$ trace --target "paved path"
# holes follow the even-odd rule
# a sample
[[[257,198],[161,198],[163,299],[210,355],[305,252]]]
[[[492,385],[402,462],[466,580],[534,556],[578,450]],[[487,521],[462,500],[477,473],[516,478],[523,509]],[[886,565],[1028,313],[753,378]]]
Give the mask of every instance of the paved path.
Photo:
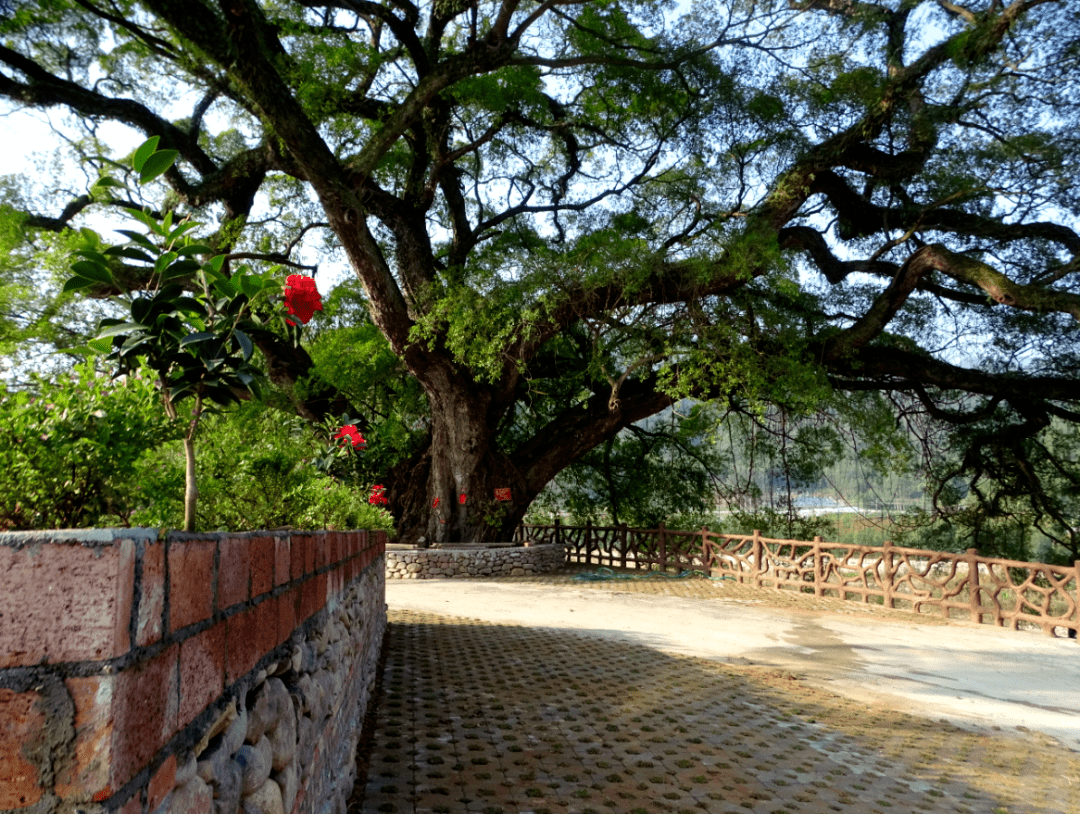
[[[354,801],[353,812],[629,812],[892,812],[938,812],[1078,814],[1080,805],[1080,731],[1080,651],[1075,642],[934,620],[846,603],[704,580],[573,583],[567,575],[531,580],[391,581],[387,588],[392,633],[362,803]]]

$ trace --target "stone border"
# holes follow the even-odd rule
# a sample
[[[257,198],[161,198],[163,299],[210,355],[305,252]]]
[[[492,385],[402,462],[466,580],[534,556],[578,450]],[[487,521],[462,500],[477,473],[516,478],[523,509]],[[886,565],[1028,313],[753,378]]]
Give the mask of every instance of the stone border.
[[[558,544],[541,544],[524,547],[468,548],[456,550],[450,548],[393,550],[386,550],[386,579],[401,579],[464,578],[502,576],[523,576],[547,573],[559,570],[565,565],[566,557],[564,545]]]

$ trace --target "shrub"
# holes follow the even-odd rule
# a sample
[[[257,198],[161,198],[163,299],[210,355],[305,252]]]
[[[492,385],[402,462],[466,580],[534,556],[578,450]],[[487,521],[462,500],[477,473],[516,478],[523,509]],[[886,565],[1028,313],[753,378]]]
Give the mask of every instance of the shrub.
[[[168,420],[161,409],[160,397],[149,378],[139,374],[119,380],[108,380],[87,361],[63,375],[33,377],[29,389],[12,391],[0,382],[0,530],[79,528],[104,525],[128,524],[141,499],[138,480],[132,477],[137,462],[147,450],[179,436],[180,428]]]
[[[367,503],[368,490],[351,487],[316,470],[310,463],[326,450],[307,422],[258,402],[247,402],[221,414],[205,416],[195,459],[199,486],[198,528],[234,531],[288,527],[300,529],[338,528],[391,529],[393,520],[386,511]],[[138,476],[146,504],[132,516],[139,525],[178,528],[183,525],[184,459],[182,445],[177,441],[145,455],[138,464]]]

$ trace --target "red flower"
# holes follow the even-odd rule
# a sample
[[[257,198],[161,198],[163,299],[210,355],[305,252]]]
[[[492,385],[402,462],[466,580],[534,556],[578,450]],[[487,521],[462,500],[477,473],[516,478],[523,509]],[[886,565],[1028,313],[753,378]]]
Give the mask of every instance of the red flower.
[[[372,493],[369,497],[369,504],[376,505],[386,505],[388,501],[384,494],[385,488],[383,485],[372,485]]]
[[[352,444],[354,449],[365,445],[366,441],[355,425],[351,424],[341,427],[337,434],[332,437],[336,439],[341,439]]]
[[[315,310],[323,310],[321,298],[313,278],[301,275],[289,275],[284,291],[284,301],[288,313],[297,317],[301,323],[306,324],[312,317]],[[285,320],[291,325],[298,324],[291,320]]]
[[[461,493],[459,496],[459,503],[463,505],[466,503],[467,497],[465,493]]]

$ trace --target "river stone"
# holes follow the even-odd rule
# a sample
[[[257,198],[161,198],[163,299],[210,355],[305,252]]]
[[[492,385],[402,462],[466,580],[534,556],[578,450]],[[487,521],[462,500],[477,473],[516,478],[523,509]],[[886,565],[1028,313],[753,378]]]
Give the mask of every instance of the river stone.
[[[271,726],[272,722],[272,712],[267,685],[263,683],[259,687],[255,694],[254,702],[248,712],[248,726],[246,732],[245,743],[256,745]]]
[[[245,814],[284,814],[283,802],[281,789],[276,782],[268,778],[254,793],[243,798],[242,807]]]
[[[183,760],[178,759],[177,768],[174,780],[174,786],[179,788],[197,775],[197,760],[193,754],[189,754],[187,758]]]
[[[298,711],[302,713],[311,713],[315,696],[315,689],[310,675],[304,674],[299,679],[296,686],[296,690],[301,702]]]
[[[215,802],[215,814],[237,814],[240,802],[243,771],[239,764],[234,760],[229,759],[224,765],[222,770],[213,786],[213,794]]]
[[[298,718],[298,756],[302,766],[306,770],[312,761],[314,747],[318,736],[318,730],[310,717],[303,715]]]
[[[196,772],[198,777],[207,783],[215,783],[222,774],[226,763],[231,762],[231,754],[228,750],[226,744],[223,739],[216,747],[203,753],[202,757],[197,763]]]
[[[275,771],[281,771],[294,757],[297,746],[297,727],[295,714],[290,703],[285,713],[279,719],[274,731],[270,733],[268,737],[270,741],[272,753],[272,766]]]
[[[248,726],[248,713],[246,707],[240,704],[240,713],[233,721],[225,731],[224,740],[227,752],[230,756],[236,754],[243,744],[246,734]]]
[[[244,744],[237,753],[234,760],[241,767],[243,774],[241,786],[241,795],[246,796],[252,794],[264,784],[269,777],[272,767],[272,752],[269,741],[264,734],[256,745]]]
[[[173,789],[169,808],[170,814],[213,814],[214,810],[213,796],[211,788],[201,779],[193,774],[187,781]]]
[[[299,789],[299,774],[298,767],[295,761],[291,761],[284,769],[273,774],[272,778],[280,787],[285,811],[292,812]]]
[[[276,678],[270,678],[266,683],[267,696],[270,707],[272,724],[268,727],[269,731],[280,725],[281,720],[294,714],[288,691],[282,681]],[[295,720],[293,729],[295,730]]]

